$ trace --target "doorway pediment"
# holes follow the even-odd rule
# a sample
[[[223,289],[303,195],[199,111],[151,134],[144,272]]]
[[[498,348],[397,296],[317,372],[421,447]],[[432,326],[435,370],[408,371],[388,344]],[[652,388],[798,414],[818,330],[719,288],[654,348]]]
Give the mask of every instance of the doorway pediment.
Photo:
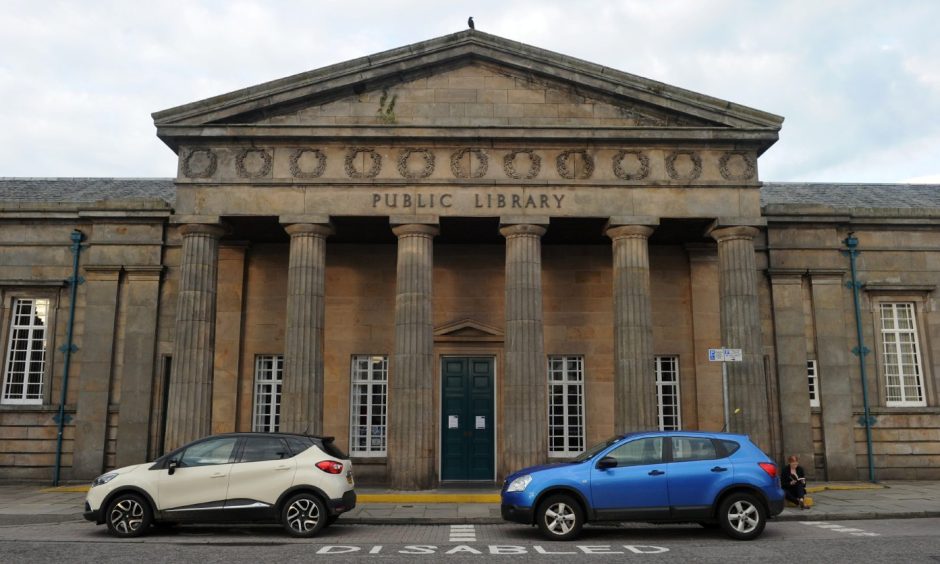
[[[465,318],[438,326],[434,330],[434,338],[435,342],[503,342],[504,338],[503,332],[495,327],[469,318]]]

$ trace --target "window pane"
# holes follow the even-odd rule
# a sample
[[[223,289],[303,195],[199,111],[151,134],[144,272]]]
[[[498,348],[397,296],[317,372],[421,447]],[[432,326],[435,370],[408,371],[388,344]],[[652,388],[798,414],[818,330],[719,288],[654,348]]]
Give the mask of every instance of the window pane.
[[[386,456],[386,447],[388,359],[387,355],[355,355],[351,360],[350,409],[350,452],[358,456]]]
[[[583,404],[584,400],[583,381],[583,356],[548,356],[548,408],[549,452],[550,456],[567,456],[579,453],[584,449],[584,427]]]
[[[184,452],[180,462],[180,467],[188,467],[221,464],[229,463],[237,439],[233,437],[228,437],[208,440],[189,447]]]
[[[47,340],[48,316],[50,299],[14,299],[12,303],[11,322],[7,347],[7,363],[4,369],[4,380],[2,398],[2,403],[15,404],[42,404]]]
[[[925,405],[919,348],[914,304],[910,302],[880,303],[882,335],[882,368],[885,379],[887,405],[892,406],[904,406]]]
[[[240,462],[249,462],[275,460],[289,458],[291,455],[284,441],[279,438],[253,438],[249,437],[245,439],[245,444],[240,458]]]
[[[659,425],[660,430],[677,430],[681,428],[680,392],[679,385],[678,356],[656,356],[655,361],[655,371]]]
[[[253,415],[253,432],[277,432],[279,428],[281,394],[283,371],[283,355],[260,355],[256,357],[255,372],[255,386]]]
[[[650,438],[635,440],[622,445],[614,450],[608,455],[616,459],[618,463],[618,467],[648,464],[653,464],[662,462],[662,437]]]

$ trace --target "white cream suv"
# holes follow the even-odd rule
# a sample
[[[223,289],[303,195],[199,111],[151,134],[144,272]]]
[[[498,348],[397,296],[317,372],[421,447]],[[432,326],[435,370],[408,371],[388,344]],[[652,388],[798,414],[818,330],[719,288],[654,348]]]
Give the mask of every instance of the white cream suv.
[[[233,433],[202,438],[167,454],[153,462],[120,468],[106,473],[95,479],[86,497],[84,517],[98,524],[106,523],[110,533],[119,537],[134,537],[145,533],[151,524],[255,522],[280,522],[291,536],[311,537],[336,520],[340,514],[355,507],[356,499],[351,461],[334,446],[332,437],[318,437],[281,433]]]

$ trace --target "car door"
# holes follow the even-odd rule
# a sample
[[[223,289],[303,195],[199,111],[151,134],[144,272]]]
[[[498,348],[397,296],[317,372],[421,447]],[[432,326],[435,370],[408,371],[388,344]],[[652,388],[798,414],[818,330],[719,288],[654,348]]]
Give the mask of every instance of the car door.
[[[216,437],[190,444],[175,459],[178,465],[172,475],[168,470],[159,470],[162,474],[157,481],[158,506],[162,510],[185,512],[221,509],[226,498],[229,476],[233,463],[237,437]]]
[[[710,437],[674,436],[671,439],[671,460],[667,467],[667,479],[670,504],[673,516],[694,519],[705,519],[713,514],[712,507],[717,496],[725,487],[732,484],[734,479],[733,465]]]
[[[623,520],[634,519],[652,519],[669,515],[668,493],[666,477],[667,466],[663,458],[663,437],[649,437],[629,440],[596,458],[590,475],[592,504],[598,519]],[[616,466],[605,469],[600,461],[608,457],[616,461]]]
[[[281,494],[292,486],[296,469],[296,461],[283,438],[276,436],[244,437],[237,462],[233,465],[229,480],[226,510],[241,508],[264,508],[260,505],[273,506]]]

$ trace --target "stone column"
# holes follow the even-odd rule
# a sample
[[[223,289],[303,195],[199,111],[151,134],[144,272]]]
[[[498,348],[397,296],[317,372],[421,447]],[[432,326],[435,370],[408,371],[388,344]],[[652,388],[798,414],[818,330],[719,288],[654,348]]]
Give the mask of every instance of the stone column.
[[[188,224],[180,227],[182,242],[177,309],[165,439],[165,450],[170,451],[190,441],[211,434],[211,411],[219,239],[225,232],[220,225]]]
[[[288,288],[284,367],[280,421],[280,427],[282,431],[319,435],[323,433],[323,395],[324,385],[323,338],[325,310],[325,252],[326,238],[334,232],[329,224],[300,223],[286,226],[285,230],[291,235],[288,274]]]
[[[815,471],[811,411],[808,394],[807,345],[805,319],[803,307],[803,273],[780,271],[771,271],[771,277],[776,358],[781,419],[782,449],[783,456],[798,455],[802,466],[809,477],[815,477]]]
[[[158,317],[160,282],[163,266],[125,266],[126,275],[124,344],[123,351],[123,373],[121,381],[119,422],[116,450],[116,466],[120,467],[143,462],[149,460],[148,446],[151,428],[151,405],[155,366],[156,334]]]
[[[76,356],[80,360],[81,370],[79,374],[73,457],[73,479],[91,479],[101,474],[105,466],[107,432],[111,382],[113,377],[114,360],[113,355],[121,266],[85,266],[85,291],[84,332],[79,343],[79,351]]]
[[[503,400],[503,461],[507,471],[544,462],[547,457],[547,412],[547,368],[544,347],[541,274],[541,238],[547,230],[543,225],[529,224],[511,224],[500,227],[500,232],[506,239],[505,280],[505,361],[502,396]]]
[[[658,429],[655,378],[653,365],[650,278],[648,239],[654,228],[644,225],[610,226],[605,232],[613,241],[614,354],[615,359],[614,404],[614,433]]]
[[[764,375],[756,264],[753,240],[760,232],[757,228],[748,226],[717,227],[709,233],[718,243],[719,279],[722,347],[743,349],[743,362],[727,362],[730,421],[728,431],[735,433],[748,434],[754,442],[766,452],[771,452],[769,418],[766,383]],[[734,414],[735,409],[741,409],[740,413]]]
[[[853,414],[853,382],[851,366],[853,359],[849,352],[851,345],[846,333],[847,328],[851,331],[855,319],[846,315],[845,298],[847,292],[843,284],[843,272],[814,272],[810,271],[817,350],[817,363],[823,437],[825,456],[826,479],[834,481],[859,480],[860,476],[856,463],[855,421]]]
[[[433,273],[433,238],[440,232],[436,225],[411,223],[394,226],[393,231],[398,238],[397,277],[395,312],[395,350],[390,378],[388,431],[389,435],[387,456],[389,481],[392,489],[407,490],[430,489],[434,479],[436,433],[433,390],[434,386],[432,297]]]

